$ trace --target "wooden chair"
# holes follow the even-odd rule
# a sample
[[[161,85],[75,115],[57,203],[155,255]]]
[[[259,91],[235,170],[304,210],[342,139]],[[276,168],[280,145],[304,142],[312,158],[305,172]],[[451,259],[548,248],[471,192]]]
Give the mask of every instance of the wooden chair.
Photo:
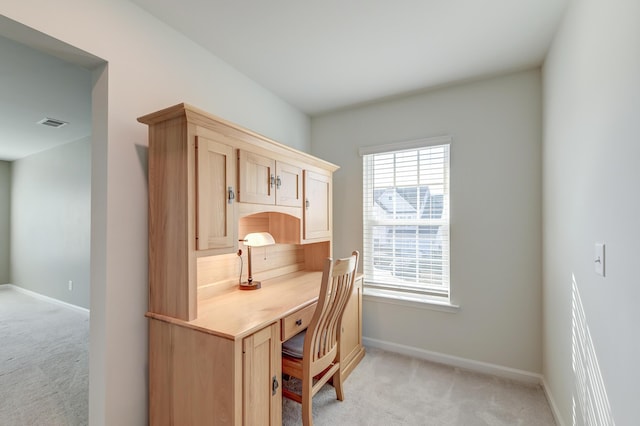
[[[325,383],[331,379],[336,391],[337,400],[344,400],[339,361],[341,324],[343,313],[352,293],[359,257],[359,253],[355,250],[350,257],[333,261],[328,257],[325,262],[319,298],[316,310],[307,329],[283,343],[282,370],[283,374],[295,377],[302,381],[302,393],[298,394],[283,387],[283,396],[296,401],[302,404],[302,415],[303,425],[308,426],[312,425],[312,398]]]

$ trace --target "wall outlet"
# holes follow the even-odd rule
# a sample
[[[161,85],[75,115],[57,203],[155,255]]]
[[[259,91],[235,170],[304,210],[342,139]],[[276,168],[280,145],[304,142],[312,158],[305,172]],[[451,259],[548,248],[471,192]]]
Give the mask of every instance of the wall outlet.
[[[70,280],[68,282],[68,290],[71,291],[73,290],[73,282],[74,281]]]

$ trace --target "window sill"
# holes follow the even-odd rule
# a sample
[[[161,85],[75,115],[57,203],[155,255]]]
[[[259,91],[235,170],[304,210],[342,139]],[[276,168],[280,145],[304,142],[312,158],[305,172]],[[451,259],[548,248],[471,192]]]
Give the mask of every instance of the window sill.
[[[412,295],[386,290],[367,288],[363,288],[363,300],[372,302],[392,304],[420,309],[424,309],[452,313],[456,313],[460,310],[460,305],[454,305],[447,301],[435,299],[431,297],[418,295]]]

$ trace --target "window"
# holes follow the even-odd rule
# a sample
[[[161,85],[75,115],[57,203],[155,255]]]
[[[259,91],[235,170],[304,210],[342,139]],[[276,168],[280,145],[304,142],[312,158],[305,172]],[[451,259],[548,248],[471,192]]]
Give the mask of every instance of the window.
[[[449,165],[450,137],[440,137],[418,141],[360,149],[363,160],[363,227],[364,245],[363,259],[366,289],[378,289],[380,294],[417,300],[449,301]]]

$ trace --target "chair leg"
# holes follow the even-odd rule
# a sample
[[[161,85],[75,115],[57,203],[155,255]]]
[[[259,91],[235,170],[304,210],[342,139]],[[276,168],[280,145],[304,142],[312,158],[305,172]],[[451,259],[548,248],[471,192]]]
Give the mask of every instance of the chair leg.
[[[340,370],[338,369],[332,378],[334,388],[335,388],[337,400],[342,401],[344,400],[343,386],[341,374],[340,375]]]
[[[313,381],[311,377],[307,380],[303,379],[302,384],[302,416],[303,426],[313,426],[312,411],[312,397],[313,399],[312,391]]]

